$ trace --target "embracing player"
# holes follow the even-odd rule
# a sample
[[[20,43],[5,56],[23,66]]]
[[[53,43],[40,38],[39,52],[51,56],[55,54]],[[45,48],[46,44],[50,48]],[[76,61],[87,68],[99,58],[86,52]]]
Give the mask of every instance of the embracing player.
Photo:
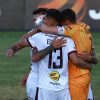
[[[36,98],[36,92],[38,88],[37,89],[38,85],[38,66],[39,68],[38,62],[35,63],[31,60],[31,67],[29,72],[25,75],[24,76],[21,82],[22,86],[26,86],[26,91],[28,100],[36,100],[37,96]],[[45,8],[39,8],[33,11],[33,20],[34,22],[36,18],[42,15],[45,15],[45,12],[48,10]],[[26,34],[22,36],[20,41],[21,41],[28,38],[29,37],[33,35],[31,34],[35,34],[37,31],[37,29],[33,29]],[[7,56],[11,57],[12,56],[16,53],[15,52],[14,53],[12,48],[9,48],[7,51]],[[30,53],[31,58],[32,58],[32,53],[36,53],[37,51],[37,49],[35,48],[31,48]],[[18,49],[16,52],[19,51]]]
[[[97,59],[96,58],[93,54],[94,54],[93,51],[92,44],[93,46],[92,42],[92,38],[91,34],[89,30],[90,30],[89,26],[84,23],[81,22],[79,23],[76,22],[76,16],[74,11],[70,9],[66,9],[62,11],[61,16],[62,14],[62,19],[61,21],[63,25],[66,25],[62,27],[56,27],[56,26],[54,27],[45,25],[42,21],[42,20],[38,18],[36,22],[36,25],[38,25],[38,28],[42,31],[46,33],[50,33],[55,34],[64,35],[69,37],[73,39],[74,40],[77,52],[81,58],[87,62],[96,64],[97,63]],[[90,71],[89,69],[85,69],[81,68],[78,66],[72,63],[74,62],[70,61],[69,64],[69,83],[70,91],[72,98],[72,100],[86,100],[88,96],[88,90],[90,82]]]
[[[36,34],[31,37],[28,38],[29,43],[33,46],[31,47],[37,47],[38,51],[37,53],[33,55],[33,61],[39,61],[39,95],[38,99],[41,100],[70,100],[69,88],[68,83],[68,58],[75,64],[80,66],[84,68],[90,68],[90,65],[85,62],[79,58],[78,57],[76,53],[76,51],[74,43],[70,38],[66,38],[67,42],[65,46],[57,49],[54,49],[51,53],[51,51],[53,48],[54,47],[50,46],[51,43],[55,36],[55,35],[48,34],[42,33],[41,32]],[[46,14],[44,18],[44,23],[50,26],[55,26],[59,25],[60,15],[58,10],[54,9],[49,9],[46,13]],[[62,37],[57,37],[60,38]],[[45,48],[47,49],[44,49]]]
[[[69,53],[69,57],[73,62],[73,63],[84,67],[90,68],[89,64],[80,59],[77,55],[75,51],[76,51],[74,43],[70,38],[66,38],[67,40],[67,44],[66,41],[62,38],[54,41],[58,41],[60,42],[56,44],[61,46],[57,47],[59,49],[56,49],[54,48],[55,46],[51,44],[55,36],[53,35],[47,35],[44,33],[39,32],[41,33],[39,33],[28,38],[28,42],[27,39],[22,40],[17,43],[10,48],[14,52],[10,55],[12,55],[19,50],[30,45],[31,44],[33,49],[34,48],[37,47],[39,51],[33,55],[32,59],[34,60],[32,61],[39,61],[37,60],[42,59],[39,63],[39,89],[40,87],[39,96],[39,100],[70,100],[70,96],[68,86],[68,55]],[[58,25],[58,20],[60,15],[58,10],[50,9],[52,10],[48,10],[47,15],[44,22],[49,23],[49,25],[54,25],[52,26]],[[66,43],[66,45],[64,47],[60,48],[58,47],[64,46],[62,45]],[[54,49],[54,52],[52,53],[50,53],[53,49]],[[7,55],[9,55],[9,52],[7,52]],[[48,66],[48,62],[47,64],[48,60],[49,61],[49,65]],[[51,55],[47,55],[49,52],[50,54]],[[41,42],[41,46],[40,44]],[[43,49],[45,50],[42,50]],[[46,58],[43,58],[44,57]]]

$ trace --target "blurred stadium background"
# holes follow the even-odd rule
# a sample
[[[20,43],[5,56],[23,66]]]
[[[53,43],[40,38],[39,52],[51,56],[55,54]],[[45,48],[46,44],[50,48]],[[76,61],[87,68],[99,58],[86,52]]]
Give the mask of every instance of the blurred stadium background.
[[[25,92],[25,88],[22,88],[20,85],[20,81],[22,77],[29,69],[30,65],[29,48],[22,50],[16,54],[13,58],[7,58],[5,55],[6,49],[17,41],[18,41],[21,36],[34,27],[32,19],[32,11],[39,7],[56,8],[61,10],[65,8],[71,8],[77,13],[78,21],[82,21],[81,20],[85,22],[89,25],[91,26],[91,30],[93,34],[94,44],[98,59],[98,63],[95,67],[95,65],[93,65],[92,74],[92,85],[93,91],[95,98],[95,100],[100,100],[100,56],[100,45],[99,47],[100,41],[100,1],[98,0],[54,0],[10,0],[0,0],[0,100],[24,100],[25,97],[26,99]]]

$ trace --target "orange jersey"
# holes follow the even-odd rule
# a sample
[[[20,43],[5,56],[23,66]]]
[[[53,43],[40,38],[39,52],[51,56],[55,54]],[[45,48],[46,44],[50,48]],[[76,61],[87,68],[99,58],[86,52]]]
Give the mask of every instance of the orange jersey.
[[[91,42],[92,38],[91,33],[89,31],[90,27],[89,29],[89,26],[84,23],[80,22],[81,23],[78,23],[66,26],[65,28],[64,26],[64,35],[69,37],[72,38],[75,43],[76,49],[78,54],[80,54],[84,52],[90,54],[92,49],[92,40]],[[69,77],[71,78],[79,76],[90,72],[89,71],[88,69],[83,69],[79,67],[76,65],[74,65],[70,60],[69,63]]]
[[[88,92],[90,80],[90,76],[87,72],[87,74],[82,75],[78,77],[72,78],[69,79],[69,89],[71,97],[71,100],[89,100],[87,99],[88,97]]]

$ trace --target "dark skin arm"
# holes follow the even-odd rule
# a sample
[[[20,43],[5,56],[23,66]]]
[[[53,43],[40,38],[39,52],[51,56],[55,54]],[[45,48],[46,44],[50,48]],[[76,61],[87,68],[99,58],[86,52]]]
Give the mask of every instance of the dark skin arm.
[[[24,87],[26,86],[27,79],[29,75],[29,72],[23,76],[21,80],[21,86]]]
[[[16,52],[25,47],[28,47],[30,45],[28,44],[26,39],[31,36],[37,33],[38,32],[39,32],[38,28],[35,28],[33,29],[26,34],[22,36],[20,40],[14,45],[9,48],[6,53],[6,56],[10,57],[14,55],[15,53]]]
[[[90,64],[84,61],[80,58],[78,57],[77,53],[74,52],[70,54],[69,57],[69,58],[73,63],[74,64],[78,66],[83,69],[90,69]]]
[[[78,56],[85,61],[92,64],[97,64],[98,60],[97,62],[97,59],[94,49],[91,54],[92,55],[86,54],[88,53],[79,54]]]
[[[14,45],[12,46],[7,50],[6,55],[7,57],[12,57],[17,52],[22,49],[26,47],[30,47],[30,46],[28,42],[27,39],[21,40]],[[43,57],[47,55],[45,53],[47,52],[46,52],[42,50],[39,52],[36,50],[36,52],[34,51],[34,53],[33,53],[33,58],[32,59],[35,62],[43,58]],[[65,43],[66,43],[66,40],[64,40],[64,38],[58,39],[56,40],[56,38],[55,38],[53,43],[54,43],[54,46],[57,45],[57,48],[64,46]],[[48,50],[49,52],[55,48],[52,45],[49,47],[49,50]],[[41,53],[46,55],[41,55]],[[58,44],[58,45],[57,44]],[[50,51],[49,50],[50,50]]]
[[[18,51],[24,48],[25,47],[29,47],[29,45],[26,39],[22,40],[21,40],[14,45],[9,48],[6,53],[7,58],[8,57],[11,57]]]

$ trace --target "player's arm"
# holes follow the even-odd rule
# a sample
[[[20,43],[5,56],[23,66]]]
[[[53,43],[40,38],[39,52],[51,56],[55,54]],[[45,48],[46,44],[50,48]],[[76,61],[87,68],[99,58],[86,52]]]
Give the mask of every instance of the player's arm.
[[[91,54],[92,55],[86,54],[88,53],[79,54],[78,56],[85,61],[91,64],[97,64],[98,61],[97,60],[96,54],[94,50],[93,50]]]
[[[59,38],[61,39],[54,39],[51,45],[44,49],[34,53],[32,57],[32,61],[35,62],[39,61],[40,60],[46,56],[53,50],[59,48],[63,46],[65,46],[66,40],[63,38]]]
[[[35,34],[39,31],[38,28],[35,28],[33,29],[26,34],[21,37],[21,41],[23,39],[28,39],[26,38],[30,37]]]
[[[38,29],[44,33],[52,34],[57,35],[64,35],[70,37],[72,36],[72,32],[73,34],[75,30],[71,30],[74,29],[69,26],[65,27],[67,26],[49,26],[43,23],[43,17],[42,20],[40,16],[40,18],[38,17],[35,22],[35,24],[38,28]],[[71,33],[71,34],[70,35],[70,33]]]
[[[30,46],[27,40],[28,39],[23,39],[25,40],[21,40],[19,41],[8,49],[6,53],[6,56],[11,57],[18,51],[25,47],[26,47]]]
[[[26,86],[27,79],[29,75],[29,73],[28,73],[24,75],[21,80],[21,86],[24,87]]]
[[[43,23],[39,26],[38,25],[38,29],[43,32],[49,34],[59,35],[63,35],[71,38],[74,34],[76,30],[75,29],[68,26],[49,26]]]
[[[68,49],[66,50],[68,50],[68,54],[69,58],[70,59],[72,63],[84,69],[90,69],[90,64],[89,64],[83,60],[79,57],[78,58],[77,52],[75,46],[75,45],[72,39],[68,39],[67,42]]]
[[[57,35],[58,34],[58,30],[57,26],[49,26],[43,23],[39,26],[38,25],[38,29],[44,33],[53,34]]]
[[[69,58],[72,62],[74,64],[80,67],[81,68],[86,69],[90,69],[90,64],[84,61],[79,57],[78,56],[76,52],[73,52],[69,54]]]
[[[28,72],[22,77],[21,82],[21,86],[24,87],[26,86],[26,84],[29,74],[31,70],[31,67]]]

